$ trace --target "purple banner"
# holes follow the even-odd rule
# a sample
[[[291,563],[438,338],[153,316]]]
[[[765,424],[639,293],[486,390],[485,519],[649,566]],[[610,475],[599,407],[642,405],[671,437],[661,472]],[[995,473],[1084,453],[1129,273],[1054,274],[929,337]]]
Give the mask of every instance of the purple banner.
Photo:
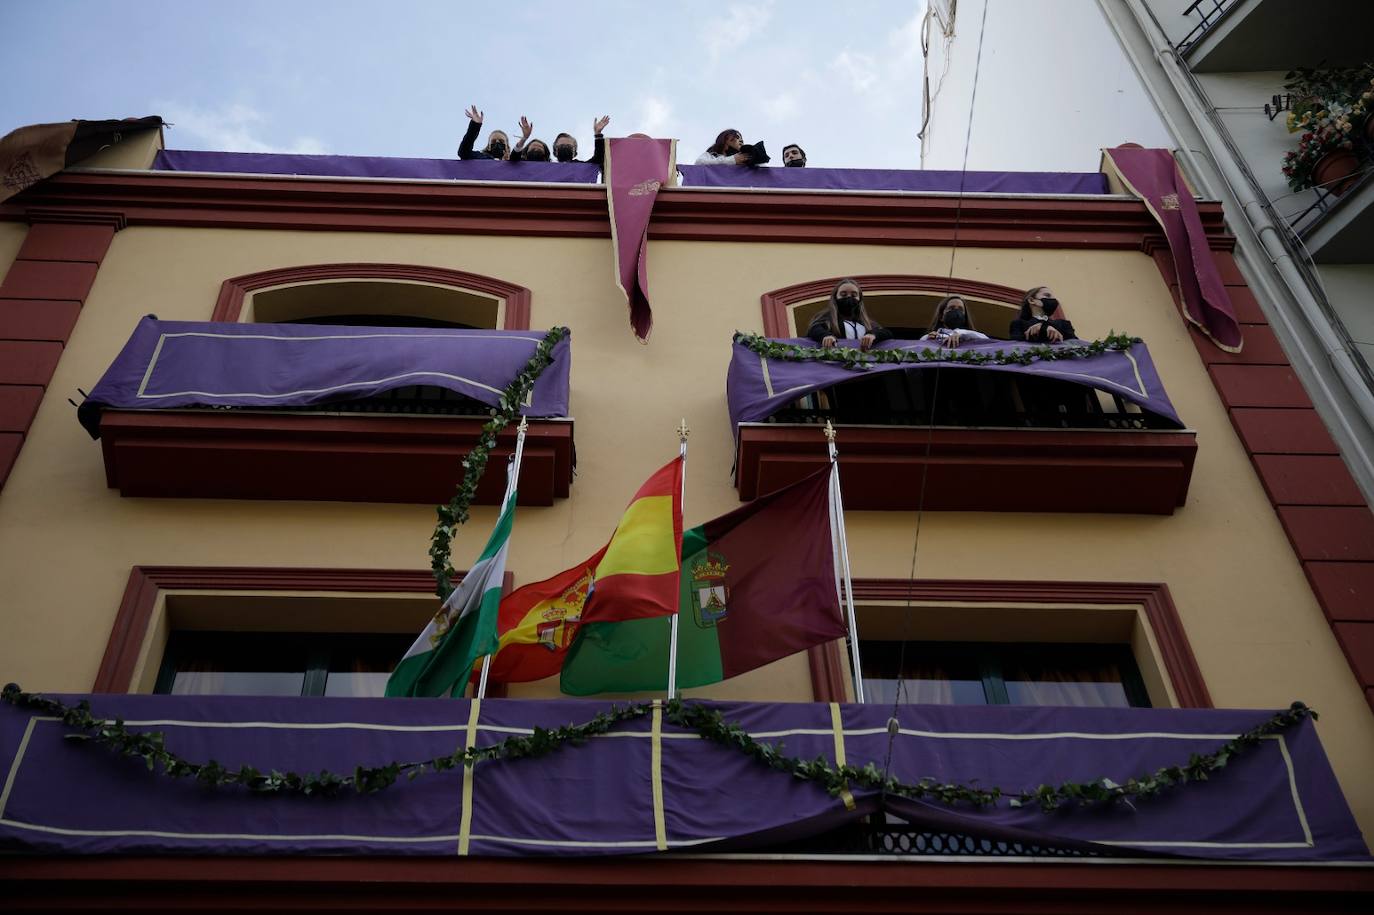
[[[251,153],[178,150],[162,150],[155,158],[152,168],[162,170],[221,173],[337,177],[483,181],[509,181],[596,184],[600,170],[596,165],[581,163],[512,162],[489,160],[473,160]]]
[[[1180,286],[1184,315],[1220,348],[1229,352],[1240,352],[1243,344],[1241,330],[1228,294],[1212,256],[1210,246],[1199,216],[1195,200],[1169,150],[1132,147],[1103,149],[1104,168],[1112,168],[1131,192],[1141,199],[1164,231]]]
[[[400,387],[419,385],[443,387],[496,407],[502,392],[528,361],[545,335],[540,331],[475,330],[162,321],[145,316],[126,345],[83,404],[78,416],[93,436],[98,436],[99,411],[105,407],[134,410],[216,406],[281,407],[362,398]],[[571,343],[567,336],[553,348],[553,362],[539,377],[523,413],[532,417],[567,416]]]
[[[682,732],[665,721],[661,746],[661,793],[655,789],[655,743],[648,718],[616,726],[614,734],[538,758],[480,763],[471,773],[471,810],[463,811],[463,771],[432,773],[373,795],[276,798],[171,779],[94,745],[63,740],[64,724],[5,705],[0,710],[0,771],[5,772],[0,808],[0,851],[35,854],[247,854],[455,855],[464,839],[475,856],[577,856],[768,847],[841,825],[884,807],[878,795],[854,788],[855,810],[820,788],[758,764],[736,750],[698,739],[673,739]],[[1164,854],[1210,859],[1315,861],[1368,860],[1368,853],[1309,720],[1234,758],[1221,774],[1127,806],[1074,807],[1047,814],[1032,806],[977,809],[888,799],[885,807],[919,827],[1130,854]],[[906,783],[928,778],[1018,791],[1067,780],[1130,779],[1209,751],[1270,718],[1264,711],[902,706],[890,773]],[[162,731],[169,749],[194,762],[215,760],[226,767],[351,773],[354,766],[425,760],[464,746],[470,705],[466,700],[149,696],[107,694],[89,697],[97,717],[122,717],[133,731]],[[759,738],[784,743],[788,755],[834,760],[837,734],[826,704],[706,702]],[[475,745],[493,745],[511,734],[587,721],[607,705],[596,701],[485,700],[478,713]],[[841,706],[842,737],[848,763],[885,765],[889,706]]]
[[[1087,195],[1107,193],[1106,177],[1100,173],[1030,172],[1001,172],[865,169],[703,166],[681,165],[684,186],[710,187],[761,188],[782,190],[817,189],[841,191],[887,191],[1012,194]]]
[[[676,141],[633,136],[606,140],[605,171],[617,283],[628,299],[631,327],[640,341],[646,341],[652,329],[652,316],[648,292],[647,238],[650,218],[658,192],[674,172]]]
[[[927,371],[938,365],[946,370],[1004,372],[1072,382],[1116,395],[1182,427],[1182,423],[1167,396],[1145,345],[1139,342],[1126,350],[1082,358],[1000,365],[970,365],[937,361],[896,364],[874,364],[867,370],[853,370],[832,362],[767,359],[736,341],[727,377],[727,395],[732,429],[744,422],[760,422],[806,394],[848,381],[889,371]],[[960,345],[959,351],[1012,352],[1034,349],[1038,344],[999,340]],[[932,341],[893,341],[878,344],[877,350],[932,351],[950,353]],[[798,338],[775,341],[807,347],[816,347],[811,340]],[[1085,345],[1078,341],[1067,341],[1061,347]]]

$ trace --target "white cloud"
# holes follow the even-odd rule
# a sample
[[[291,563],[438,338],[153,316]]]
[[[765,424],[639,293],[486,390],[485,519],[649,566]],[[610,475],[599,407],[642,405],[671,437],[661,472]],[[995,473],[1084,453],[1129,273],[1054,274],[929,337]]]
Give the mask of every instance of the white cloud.
[[[218,151],[282,153],[324,154],[328,151],[320,140],[308,136],[299,136],[286,143],[270,142],[263,138],[265,118],[261,112],[250,106],[236,103],[213,109],[163,100],[152,105],[172,127],[172,146],[183,148],[204,148]]]
[[[913,17],[889,34],[889,42],[898,58],[907,61],[921,58],[921,45],[922,25],[925,14],[925,4],[921,3]]]
[[[742,46],[767,25],[772,15],[772,2],[732,5],[723,16],[708,21],[703,30],[703,36],[707,51],[713,61],[721,56]]]
[[[640,110],[638,126],[634,130],[654,137],[667,136],[666,131],[672,120],[672,108],[668,102],[657,96],[645,96],[639,101]]]
[[[866,92],[878,81],[878,74],[874,59],[869,55],[852,52],[846,49],[833,59],[829,67],[841,76],[858,92]]]
[[[769,119],[776,121],[785,121],[790,119],[798,113],[800,107],[796,95],[791,92],[783,92],[777,95],[765,98],[762,103],[762,110]]]

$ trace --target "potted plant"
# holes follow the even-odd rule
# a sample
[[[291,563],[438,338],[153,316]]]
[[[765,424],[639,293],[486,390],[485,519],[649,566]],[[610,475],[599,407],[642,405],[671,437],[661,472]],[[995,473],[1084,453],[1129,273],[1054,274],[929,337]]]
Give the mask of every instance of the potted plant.
[[[1356,183],[1362,157],[1370,154],[1370,139],[1359,143],[1360,134],[1374,132],[1374,119],[1370,116],[1374,105],[1374,65],[1367,64],[1360,67],[1322,70],[1301,69],[1288,73],[1285,86],[1293,100],[1287,123],[1289,131],[1301,134],[1297,147],[1285,155],[1282,169],[1290,188],[1297,191],[1317,186],[1339,196]]]

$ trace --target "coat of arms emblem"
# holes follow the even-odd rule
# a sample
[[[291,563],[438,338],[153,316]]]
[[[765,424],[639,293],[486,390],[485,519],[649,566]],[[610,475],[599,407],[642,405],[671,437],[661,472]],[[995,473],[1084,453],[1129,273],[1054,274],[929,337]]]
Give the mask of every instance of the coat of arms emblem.
[[[691,567],[692,579],[689,586],[694,619],[699,628],[711,628],[728,616],[729,589],[725,582],[726,575],[730,567],[724,556],[718,553],[709,552]]]

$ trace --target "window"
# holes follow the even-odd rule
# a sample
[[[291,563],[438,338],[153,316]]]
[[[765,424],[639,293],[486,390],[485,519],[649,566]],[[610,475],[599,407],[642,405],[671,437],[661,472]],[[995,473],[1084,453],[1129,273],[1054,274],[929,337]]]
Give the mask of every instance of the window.
[[[860,650],[867,701],[892,704],[898,696],[898,685],[903,682],[902,701],[913,704],[1121,707],[1151,707],[1140,672],[1127,646],[1116,644],[1027,644],[956,642],[906,642],[886,641],[861,641]]]
[[[154,692],[163,694],[194,695],[320,696],[382,696],[388,676],[415,638],[411,635],[391,633],[258,633],[214,631],[181,631],[170,634]]]

